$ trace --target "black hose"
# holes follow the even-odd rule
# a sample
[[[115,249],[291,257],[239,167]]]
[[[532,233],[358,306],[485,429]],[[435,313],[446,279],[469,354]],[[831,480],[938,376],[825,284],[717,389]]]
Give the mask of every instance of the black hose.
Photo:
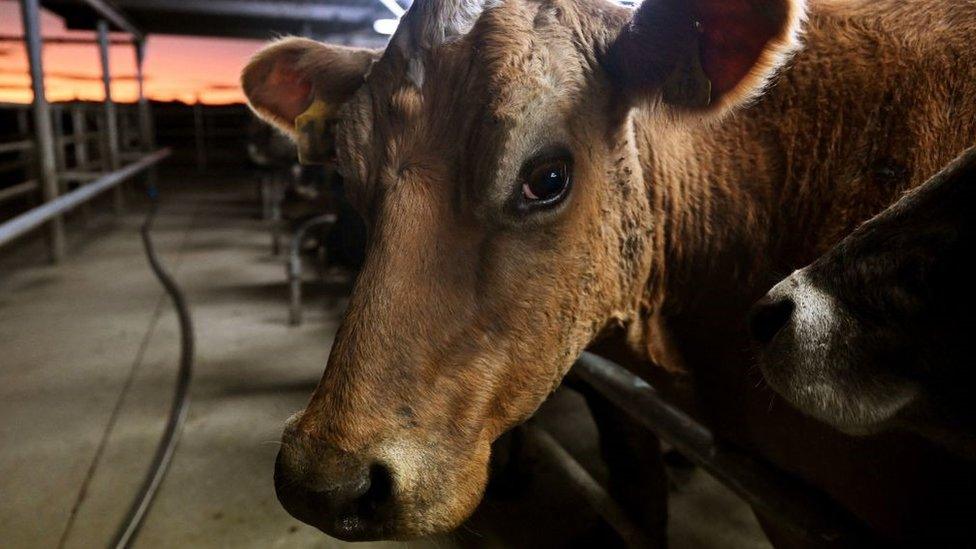
[[[136,536],[171,462],[188,410],[188,390],[191,382],[194,359],[194,331],[191,317],[184,295],[177,284],[161,265],[150,234],[159,207],[157,191],[151,186],[149,194],[151,201],[150,210],[141,229],[141,235],[147,259],[153,272],[166,291],[177,313],[180,330],[181,352],[179,369],[168,421],[149,470],[123,521],[109,546],[116,549],[130,547]]]

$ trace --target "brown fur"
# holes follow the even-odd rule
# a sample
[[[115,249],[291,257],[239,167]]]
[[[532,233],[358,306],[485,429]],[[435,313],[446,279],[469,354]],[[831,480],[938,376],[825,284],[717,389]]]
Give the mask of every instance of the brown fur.
[[[333,122],[339,161],[353,200],[370,226],[371,245],[318,391],[289,429],[284,452],[306,481],[334,476],[332,454],[384,463],[392,472],[394,515],[374,534],[401,538],[456,526],[476,506],[485,483],[489,445],[500,433],[530,416],[586,346],[621,327],[637,354],[688,372],[696,387],[695,411],[724,436],[814,483],[891,539],[933,538],[935,523],[956,534],[972,525],[955,517],[951,498],[972,483],[972,472],[930,446],[892,436],[861,440],[846,438],[794,413],[755,383],[743,323],[745,309],[774,281],[823,252],[844,234],[976,141],[976,4],[963,0],[816,2],[810,6],[803,49],[754,105],[720,118],[713,114],[751,97],[771,72],[760,67],[743,86],[721,86],[707,111],[668,108],[645,84],[633,86],[612,48],[631,13],[598,0],[511,0],[484,12],[470,33],[427,49],[389,48],[360,89],[343,105]],[[556,140],[574,155],[574,185],[570,197],[557,208],[531,216],[515,216],[508,207],[522,163],[540,147]],[[275,112],[272,95],[250,97],[258,112]],[[782,52],[769,50],[758,60],[779,59]],[[409,76],[420,65],[424,78]]]
[[[798,417],[787,406],[756,386],[759,377],[746,375],[750,362],[741,324],[748,301],[762,294],[760,288],[816,257],[854,227],[924,179],[976,140],[976,50],[970,39],[976,20],[976,5],[970,2],[862,2],[813,7],[804,41],[807,46],[762,101],[709,132],[693,131],[667,142],[649,132],[645,139],[659,160],[650,164],[659,181],[674,181],[655,196],[665,220],[660,270],[665,271],[665,300],[661,313],[697,384],[702,411],[726,435],[823,488],[885,534],[902,540],[972,531],[972,515],[962,519],[958,502],[973,483],[971,466],[946,457],[919,441],[892,435],[854,441]]]

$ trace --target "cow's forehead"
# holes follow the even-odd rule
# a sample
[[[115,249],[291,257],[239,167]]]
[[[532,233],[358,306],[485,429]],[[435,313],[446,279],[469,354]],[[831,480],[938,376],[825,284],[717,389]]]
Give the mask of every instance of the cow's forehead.
[[[386,164],[410,162],[408,155],[422,153],[423,147],[412,141],[429,143],[431,139],[446,140],[458,148],[470,143],[472,135],[481,139],[498,140],[537,117],[540,110],[551,110],[554,103],[566,103],[583,85],[583,59],[571,29],[564,25],[550,2],[507,2],[487,9],[469,34],[457,40],[411,56],[388,52],[377,64],[347,110],[354,115],[345,127],[347,144],[357,149],[362,171],[374,173]],[[484,123],[490,123],[492,128],[483,128]]]
[[[458,86],[473,85],[484,104],[501,116],[508,116],[536,96],[578,77],[580,72],[579,43],[574,38],[572,29],[564,23],[566,10],[573,5],[545,0],[524,0],[492,3],[485,9],[468,35],[424,51],[402,51],[395,42],[389,46],[394,52],[388,51],[378,63],[377,76],[366,80],[374,97],[394,97],[402,86],[415,86],[423,97],[455,91]],[[470,98],[455,94],[459,101]]]

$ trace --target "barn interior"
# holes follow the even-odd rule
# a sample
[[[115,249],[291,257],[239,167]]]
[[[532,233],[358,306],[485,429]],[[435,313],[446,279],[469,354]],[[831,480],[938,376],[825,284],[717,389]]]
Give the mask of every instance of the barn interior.
[[[321,374],[355,274],[355,251],[347,259],[324,254],[336,208],[330,175],[296,166],[291,148],[260,127],[240,101],[163,100],[143,94],[141,63],[157,53],[145,41],[154,36],[248,39],[254,50],[276,35],[298,35],[350,45],[380,47],[388,37],[376,31],[408,5],[394,0],[210,0],[204,3],[175,0],[3,0],[5,23],[4,56],[26,58],[34,96],[0,106],[0,384],[0,544],[7,547],[92,547],[116,542],[165,435],[181,373],[181,328],[172,301],[148,265],[139,230],[156,200],[159,213],[150,231],[162,264],[183,291],[193,317],[196,349],[186,413],[168,469],[129,542],[139,547],[336,547],[346,545],[289,516],[276,501],[272,478],[279,437],[286,418],[305,405]],[[569,480],[564,461],[533,439],[522,440],[517,470],[502,468],[475,515],[454,534],[405,544],[436,547],[563,547],[623,543],[585,488]],[[749,507],[734,492],[675,452],[669,462],[669,544],[675,548],[769,547]],[[563,387],[549,399],[531,423],[551,434],[600,489],[608,473],[599,456],[598,433],[580,395]],[[50,49],[70,42],[103,52],[83,68],[100,76],[106,92],[101,100],[45,100],[44,66]],[[109,50],[137,53],[139,90],[133,101],[114,100]],[[50,34],[38,22],[41,16],[60,21],[67,33]],[[290,285],[288,265],[293,248],[301,268]]]

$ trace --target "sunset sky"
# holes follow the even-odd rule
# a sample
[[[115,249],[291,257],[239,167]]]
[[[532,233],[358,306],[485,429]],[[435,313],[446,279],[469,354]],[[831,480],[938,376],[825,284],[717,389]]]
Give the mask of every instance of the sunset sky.
[[[262,45],[262,41],[250,40],[203,38],[164,35],[149,35],[145,68],[147,95],[152,99],[164,101],[177,100],[188,102],[200,101],[215,104],[243,101],[238,84],[239,71],[248,58]],[[101,69],[96,45],[65,45],[47,44],[44,49],[43,59],[46,76],[46,95],[51,102],[76,99],[101,100],[104,96],[101,80]],[[0,102],[28,103],[32,98],[25,51],[21,43],[0,42]],[[112,72],[118,79],[112,83],[112,97],[121,102],[133,102],[136,96],[134,47],[126,45],[112,45],[110,60]],[[18,1],[0,0],[0,35],[23,35]],[[94,32],[67,31],[61,18],[42,9],[43,36],[80,36],[94,39]]]

